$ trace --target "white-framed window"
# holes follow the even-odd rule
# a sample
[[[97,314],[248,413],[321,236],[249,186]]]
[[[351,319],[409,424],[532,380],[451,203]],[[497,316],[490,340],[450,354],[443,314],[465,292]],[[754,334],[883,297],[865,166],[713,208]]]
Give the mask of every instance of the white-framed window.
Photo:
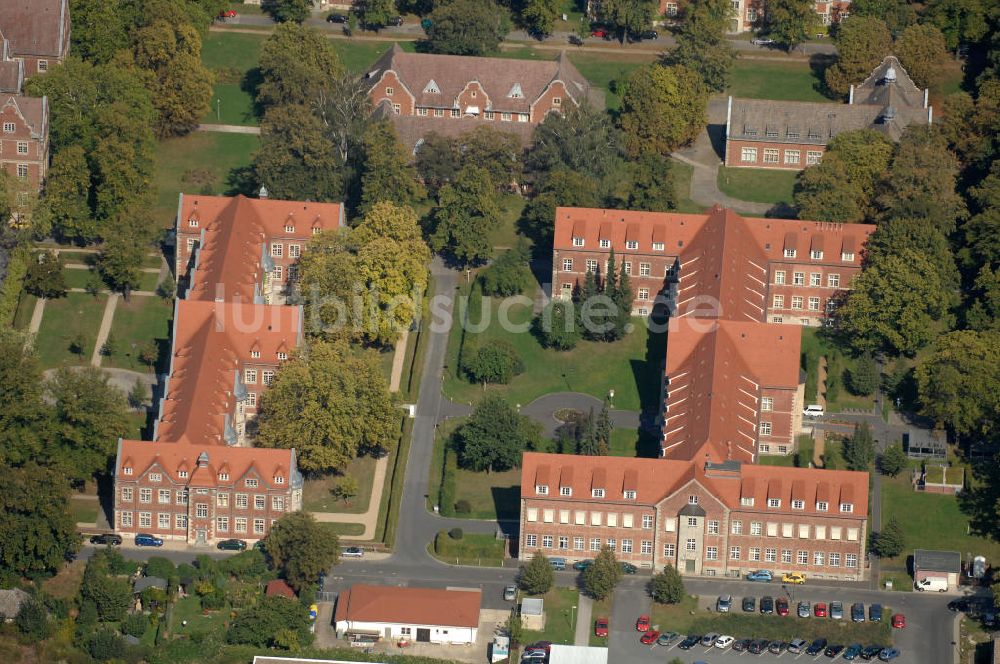
[[[821,277],[822,277],[821,273],[810,273],[810,286],[817,287],[821,286]]]
[[[622,265],[623,272],[628,275],[632,275],[632,263],[628,261],[625,261]]]
[[[142,503],[147,503],[147,504],[152,502],[152,490],[148,488],[140,488],[139,493],[139,502]]]
[[[820,298],[816,296],[812,296],[808,298],[808,309],[812,311],[820,311]]]
[[[562,550],[569,550],[569,540],[568,536],[559,536],[558,541],[558,548]]]
[[[562,486],[564,487],[560,487],[560,495],[568,497],[572,495],[572,488],[568,486]]]
[[[536,485],[536,494],[539,495],[547,495],[548,493],[548,486],[546,485]]]
[[[640,554],[645,555],[652,555],[653,542],[648,540],[642,540],[640,544]]]
[[[822,156],[822,151],[807,151],[807,155],[806,162],[807,165],[814,165],[820,163]]]
[[[791,165],[796,165],[800,163],[801,158],[801,154],[799,150],[785,150],[784,157],[784,163]]]
[[[765,562],[776,562],[777,558],[777,549],[773,548],[765,548]]]
[[[741,498],[741,506],[747,506],[752,507],[755,501],[754,497],[750,496],[751,497],[745,496]]]
[[[588,259],[586,262],[586,272],[596,273],[598,269],[598,260]]]
[[[802,309],[803,307],[804,298],[801,296],[792,296],[791,301],[791,309]]]
[[[809,552],[802,550],[798,550],[796,556],[797,554],[797,564],[804,565],[808,564]]]
[[[768,508],[780,508],[781,504],[781,500],[778,498],[768,498]]]
[[[840,274],[827,274],[827,286],[831,288],[838,288],[840,285]]]
[[[760,435],[771,435],[772,429],[772,422],[760,422]]]
[[[187,478],[189,474],[187,470],[179,470],[177,474],[179,478]]]
[[[813,260],[822,260],[824,254],[822,250],[810,250],[810,258]]]
[[[697,495],[689,495],[688,500],[688,504],[693,505],[697,505],[699,500]]]
[[[133,523],[133,513],[130,511],[124,511],[120,513],[120,525],[124,528],[132,527]]]
[[[612,552],[616,551],[617,542],[615,538],[608,538],[606,541],[606,545]]]
[[[244,373],[244,382],[247,384],[255,384],[257,381],[257,369],[246,369]]]
[[[805,272],[793,272],[793,285],[805,285]]]
[[[786,282],[786,272],[782,270],[775,271],[775,285],[784,285]]]
[[[573,271],[573,259],[567,258],[568,259],[563,259],[562,263],[562,267],[563,271]]]
[[[501,121],[508,122],[512,120],[512,114],[509,112],[501,112]]]
[[[444,117],[444,109],[434,109],[434,117],[440,118]]]
[[[696,550],[697,546],[697,542],[695,538],[688,538],[685,542],[685,550],[692,552]]]
[[[853,262],[855,256],[853,252],[842,252],[841,257],[842,262]]]
[[[816,501],[816,510],[824,512],[828,511],[828,502],[824,501]]]
[[[640,276],[651,276],[651,265],[648,263],[639,263],[640,271]]]
[[[394,114],[396,115],[400,115],[401,113],[401,105],[398,103],[393,103],[392,105]]]
[[[425,107],[418,107],[416,110],[418,116],[421,116],[426,117],[428,114],[428,109]]]
[[[754,536],[758,536],[762,535],[762,522],[750,522],[750,535]]]
[[[621,544],[621,553],[632,553],[633,543],[631,539],[622,539]]]
[[[788,549],[783,549],[781,553],[781,560],[782,564],[792,564],[792,551]]]
[[[741,150],[741,161],[745,163],[757,163],[757,148],[743,147]]]
[[[455,108],[451,109],[450,114],[452,118],[457,118],[461,116],[461,112],[460,109],[453,109]]]
[[[294,258],[299,258],[301,255],[301,245],[293,244],[289,244],[289,257]]]
[[[797,250],[793,248],[786,248],[783,252],[784,258],[796,258]]]
[[[838,552],[830,552],[828,559],[828,565],[831,567],[839,567],[841,560],[841,554]]]
[[[638,288],[638,299],[646,302],[649,298],[649,288]]]
[[[283,257],[283,244],[276,243],[271,245],[271,257]]]
[[[770,451],[770,445],[768,444],[761,444],[759,447],[759,451],[762,453],[766,453]]]
[[[265,519],[254,519],[253,530],[254,534],[263,534],[265,529]]]
[[[237,509],[247,509],[249,504],[249,498],[248,494],[238,493],[237,492],[235,500],[235,505]]]
[[[533,534],[527,534],[525,537],[525,545],[528,547],[537,547],[537,535]]]
[[[256,400],[257,394],[254,392],[248,392],[247,394],[246,405],[249,407],[256,407]]]
[[[121,490],[121,501],[131,502],[133,499],[133,487],[123,487]]]
[[[171,489],[159,489],[158,492],[157,502],[160,504],[169,504],[171,501]]]
[[[773,397],[761,397],[761,411],[773,411]]]
[[[235,517],[234,522],[234,526],[235,532],[241,533],[245,533],[247,530],[247,517]]]
[[[16,125],[12,122],[4,122],[3,125],[3,133],[14,133],[16,130]]]
[[[720,522],[717,520],[709,520],[706,527],[708,534],[718,535],[720,531]]]
[[[840,503],[840,513],[853,513],[854,508],[852,503]]]
[[[845,555],[845,567],[850,568],[857,568],[858,564],[858,558],[857,554],[849,553]]]
[[[585,246],[585,241],[583,237],[574,236],[572,239],[573,246],[577,247],[581,247]]]
[[[276,281],[281,281],[283,276],[283,266],[279,265],[276,265],[273,271],[273,276]]]
[[[217,506],[221,508],[228,508],[229,504],[229,493],[217,493]]]
[[[773,308],[784,308],[785,300],[784,295],[774,295],[773,300]]]
[[[274,370],[264,369],[262,372],[262,383],[266,386],[270,386],[274,382],[275,374]]]
[[[222,532],[228,532],[229,528],[229,517],[217,517],[216,522],[216,527],[217,531]]]
[[[750,547],[748,551],[749,560],[759,562],[761,559],[761,552],[760,548],[756,547]]]
[[[598,536],[590,539],[589,543],[589,547],[590,551],[600,551],[601,547],[601,540]]]
[[[573,538],[573,549],[577,551],[584,551],[585,541],[584,537],[577,536]]]
[[[654,524],[654,515],[642,515],[642,529],[652,529]]]
[[[676,545],[672,543],[664,544],[663,553],[664,558],[674,558],[676,554]]]
[[[552,102],[553,106],[561,106],[562,99],[559,97],[553,97],[553,98]]]
[[[817,551],[813,553],[813,566],[823,566],[825,561],[825,556],[824,552]]]
[[[793,499],[791,505],[793,510],[804,510],[804,500],[798,499]]]
[[[687,517],[687,526],[690,527],[697,527],[698,525],[698,521],[697,517]]]
[[[252,359],[259,359],[260,357],[260,351],[258,350],[251,350],[250,354]]]
[[[196,516],[199,518],[206,518],[208,515],[208,504],[204,503],[198,503],[195,505],[196,511]]]
[[[600,247],[606,249],[611,247],[611,241],[608,239],[600,239],[599,244]]]
[[[150,512],[139,512],[139,528],[150,528],[152,523],[152,517]]]
[[[394,94],[394,88],[389,86],[388,85],[385,89],[385,94],[390,96]]]
[[[624,499],[629,500],[635,500],[636,498],[636,491],[632,490],[628,490],[624,491]]]
[[[158,513],[157,524],[158,529],[162,530],[166,530],[170,529],[171,525],[171,513]]]
[[[637,250],[638,248],[638,241],[632,240],[627,240],[626,243],[626,249],[633,250]]]
[[[23,141],[18,141],[16,145],[16,151],[18,155],[28,155],[28,143]]]
[[[707,560],[711,560],[713,561],[718,560],[718,546],[706,546],[706,552],[705,556]]]
[[[592,498],[605,498],[605,490],[602,488],[593,488],[592,491]]]
[[[518,116],[518,121],[521,122],[528,122],[529,120],[529,115],[526,113],[520,113]]]
[[[287,352],[282,351],[278,351],[276,355],[277,355],[277,359],[280,361],[285,361],[289,358]]]
[[[254,510],[264,510],[266,507],[266,497],[262,495],[254,495]]]
[[[741,547],[737,546],[730,546],[730,552],[729,556],[731,560],[741,560]]]
[[[731,521],[731,534],[736,535],[741,535],[743,531],[743,527],[742,521],[738,520]]]
[[[765,149],[763,155],[763,159],[764,163],[771,164],[775,164],[779,163],[779,149]]]

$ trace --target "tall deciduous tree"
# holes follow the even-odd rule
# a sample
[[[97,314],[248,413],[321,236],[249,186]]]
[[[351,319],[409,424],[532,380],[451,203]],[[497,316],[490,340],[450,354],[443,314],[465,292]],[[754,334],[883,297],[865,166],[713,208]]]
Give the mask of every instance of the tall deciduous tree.
[[[628,200],[628,210],[665,211],[677,209],[678,197],[675,178],[671,160],[662,154],[646,153],[631,165],[631,183]]]
[[[665,155],[693,139],[700,132],[706,121],[707,95],[700,77],[694,72],[682,66],[665,67],[657,63],[636,70],[628,79],[622,99],[620,122],[624,135],[626,148],[633,157],[651,152]]]
[[[927,19],[938,27],[945,36],[948,48],[953,50],[963,43],[972,43],[978,41],[989,32],[989,0],[934,0],[929,2],[924,13]]]
[[[69,490],[65,477],[50,469],[30,462],[19,468],[0,466],[0,481],[4,488],[0,495],[0,572],[18,577],[54,574],[81,547],[74,520],[69,516]]]
[[[346,175],[343,162],[336,146],[328,138],[322,120],[304,105],[282,105],[270,108],[266,113],[261,124],[261,148],[255,155],[253,167],[257,182],[265,186],[274,198],[292,200],[343,201]]]
[[[264,541],[264,548],[273,565],[297,592],[313,586],[322,574],[328,571],[338,560],[338,536],[316,520],[311,513],[298,511],[287,514],[274,523]]]
[[[837,61],[825,71],[826,86],[832,91],[843,96],[847,95],[851,87],[865,80],[875,68],[893,49],[892,37],[886,23],[879,17],[862,17],[852,16],[852,20],[845,21],[840,24],[836,33]]]
[[[650,583],[650,593],[652,597],[657,603],[666,604],[674,604],[678,603],[683,599],[684,593],[684,589],[683,580],[676,568],[668,564],[658,573],[653,576]]]
[[[379,202],[389,202],[399,205],[410,204],[422,200],[426,194],[424,187],[417,181],[417,173],[399,142],[393,125],[387,121],[380,121],[369,126],[363,137],[364,164],[361,176],[361,199],[360,212],[365,213]]]
[[[117,227],[116,232],[108,237],[98,257],[97,266],[105,282],[112,288],[126,293],[139,287],[142,261],[148,247],[149,233],[153,225],[150,219],[148,209],[143,201],[125,209],[118,213],[115,220]]]
[[[487,126],[479,126],[471,132],[462,136],[459,141],[463,165],[475,165],[486,169],[495,185],[502,189],[515,185],[520,179],[522,168],[522,146],[519,138],[514,134],[497,130]]]
[[[432,248],[436,251],[449,253],[460,262],[467,265],[483,262],[489,258],[492,252],[491,235],[500,223],[500,210],[494,183],[486,170],[474,165],[464,167],[456,176],[454,183],[443,186],[439,192],[438,201],[432,214],[434,230],[430,238]]]
[[[729,23],[733,13],[730,2],[726,0],[697,0],[686,7],[684,18],[675,37],[677,44],[667,57],[667,63],[681,65],[699,74],[706,88],[715,92],[721,92],[728,88],[731,70],[737,56],[725,38]]]
[[[275,596],[261,598],[258,603],[240,612],[230,625],[226,633],[227,643],[252,645],[261,648],[279,648],[289,650],[297,650],[311,643],[313,637],[310,631],[310,623],[308,611],[302,603],[286,597]]]
[[[469,420],[454,433],[454,440],[461,466],[477,471],[503,471],[519,466],[523,451],[538,446],[540,427],[530,419],[519,414],[502,396],[488,395],[478,403]]]
[[[263,394],[258,418],[259,426],[258,444],[264,447],[297,449],[300,468],[308,472],[324,472],[343,469],[358,453],[382,453],[397,438],[400,419],[386,381],[373,355],[356,353],[344,342],[317,341],[302,350],[278,372],[274,384]]]
[[[556,22],[564,5],[558,0],[524,0],[520,10],[520,18],[529,33],[543,37],[550,35],[553,31]]]
[[[905,0],[854,0],[851,4],[850,12],[852,17],[878,18],[884,21],[894,37],[903,30],[917,20],[916,13],[912,6]]]
[[[607,113],[598,110],[587,104],[578,107],[570,106],[564,114],[550,113],[534,131],[531,148],[527,158],[527,168],[537,173],[546,173],[562,166],[569,170],[592,178],[599,182],[621,168],[622,140],[621,134],[612,123]]]
[[[845,222],[858,222],[863,220],[865,195],[859,186],[849,180],[847,165],[844,161],[832,155],[819,164],[805,169],[797,177],[794,189],[794,202],[800,218],[818,221]]]
[[[507,33],[509,26],[500,9],[493,0],[455,0],[451,2],[437,4],[430,16],[430,26],[426,29],[429,49],[434,53],[463,55],[483,55],[495,52]]]
[[[32,257],[24,282],[24,289],[37,297],[52,299],[64,296],[67,291],[64,273],[64,262],[60,256],[51,251],[44,251]]]
[[[772,0],[768,3],[763,20],[763,32],[777,43],[790,51],[809,39],[812,31],[818,20],[813,0]]]
[[[602,600],[610,596],[621,577],[622,570],[614,554],[608,546],[603,546],[595,559],[583,572],[583,588],[594,599]]]
[[[51,453],[43,448],[48,436],[47,432],[49,412],[42,399],[42,373],[34,349],[25,343],[24,336],[10,329],[0,329],[0,383],[4,386],[0,393],[0,466],[7,467],[23,465],[31,460],[45,459]]]
[[[924,414],[962,435],[983,435],[995,432],[1000,424],[1000,332],[963,330],[948,333],[938,338],[928,356],[917,366],[916,373],[918,392]]]
[[[396,12],[396,6],[394,0],[361,0],[355,4],[354,9],[362,25],[369,29],[377,30],[387,25]]]
[[[91,183],[91,176],[84,148],[79,145],[72,145],[57,153],[53,158],[51,167],[46,177],[45,196],[42,202],[40,213],[46,216],[54,236],[64,241],[83,243],[95,241],[99,236],[99,225],[92,215],[89,207],[88,200]]]
[[[610,26],[618,33],[619,39],[623,39],[627,34],[638,34],[650,26],[657,7],[655,0],[602,0],[599,6],[598,16],[602,22]]]
[[[898,556],[903,552],[906,546],[906,537],[898,520],[894,514],[889,519],[885,526],[876,534],[875,541],[875,553],[881,558],[889,558]]]
[[[527,594],[538,595],[546,593],[552,586],[554,582],[554,571],[547,557],[541,553],[535,553],[527,564],[521,567],[518,580],[520,586]]]
[[[460,167],[461,157],[458,144],[453,138],[430,131],[424,138],[415,155],[415,166],[429,194],[436,197],[440,188],[453,180]]]
[[[336,80],[346,72],[330,39],[316,29],[292,23],[283,23],[277,27],[261,46],[259,64],[261,81],[257,89],[257,102],[266,107],[281,104],[300,104],[319,107],[333,94]]]
[[[843,456],[849,470],[856,471],[868,471],[875,459],[875,445],[870,426],[865,422],[855,425],[853,435],[846,439],[842,447]]]
[[[879,468],[882,473],[889,476],[894,477],[900,473],[906,466],[908,460],[906,454],[899,444],[889,445],[879,459]]]
[[[552,246],[556,208],[562,206],[596,207],[600,200],[598,193],[599,184],[593,177],[570,169],[561,165],[546,173],[538,188],[536,195],[525,206],[519,224],[521,231],[534,241],[535,247],[544,250]],[[647,201],[646,192],[651,194],[657,190],[644,190],[640,188],[635,195]]]
[[[944,68],[949,59],[944,37],[934,24],[916,24],[906,28],[896,40],[894,50],[914,83],[921,88],[931,87],[940,82],[944,74]]]

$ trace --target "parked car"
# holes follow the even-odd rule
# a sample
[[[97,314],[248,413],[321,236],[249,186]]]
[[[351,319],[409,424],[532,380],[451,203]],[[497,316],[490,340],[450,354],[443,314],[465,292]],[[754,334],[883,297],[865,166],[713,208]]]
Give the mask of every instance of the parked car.
[[[829,617],[832,619],[836,619],[838,620],[843,619],[844,615],[843,610],[843,603],[840,601],[834,601],[830,603],[829,610]]]
[[[825,649],[824,653],[827,657],[832,658],[836,658],[839,654],[845,650],[845,646],[841,645],[830,645]]]
[[[864,603],[854,603],[851,607],[851,618],[853,622],[864,622],[865,618]]]
[[[897,613],[891,617],[891,626],[894,628],[901,629],[906,627],[906,622],[905,615]]]
[[[515,601],[517,597],[517,585],[508,585],[504,587],[503,596],[504,601]]]
[[[964,612],[969,610],[970,606],[968,600],[964,599],[954,600],[949,602],[947,606],[948,610],[956,612],[960,611]]]
[[[814,605],[814,614],[816,617],[820,617],[824,618],[827,617],[827,604],[820,602]]]
[[[882,650],[882,646],[876,645],[870,645],[863,648],[861,655],[862,659],[867,661],[876,658]]]
[[[811,607],[810,602],[806,601],[802,601],[797,606],[797,613],[798,617],[803,618],[809,618],[811,614]]]
[[[633,564],[626,562],[620,562],[622,573],[632,575],[637,574],[638,570],[637,566]]]
[[[774,40],[769,38],[755,38],[751,40],[752,45],[759,46],[770,45],[774,43]]]
[[[636,626],[636,630],[640,632],[644,632],[650,630],[650,620],[648,615],[644,614],[637,619]]]
[[[783,598],[778,598],[775,603],[775,609],[778,615],[783,617],[789,615],[789,604],[787,599]]]
[[[800,585],[806,583],[806,578],[804,574],[796,572],[791,573],[787,573],[782,576],[782,583],[788,583]]]
[[[364,554],[364,550],[360,547],[354,546],[350,546],[352,547],[347,547],[341,552],[341,556],[344,557],[361,558]]]
[[[388,26],[397,27],[402,26],[404,22],[403,17],[396,15],[398,16],[393,16],[388,19],[387,24]]]
[[[899,649],[893,647],[889,647],[882,650],[879,654],[879,660],[887,662],[894,660],[899,657],[901,653]]]
[[[700,643],[702,637],[698,635],[688,635],[678,646],[678,648],[684,650],[689,650]]]
[[[803,415],[807,417],[822,417],[825,413],[823,406],[815,404],[806,406],[806,407],[803,411]]]
[[[716,608],[718,612],[729,612],[732,604],[733,599],[731,595],[723,595],[718,597],[717,602]]]
[[[760,601],[760,613],[769,615],[774,613],[774,599],[770,596],[763,596]]]
[[[863,649],[861,644],[852,644],[847,647],[844,651],[842,655],[843,660],[852,661],[859,657]]]
[[[584,571],[594,562],[592,559],[585,559],[576,562],[572,564],[573,570]]]
[[[603,617],[599,617],[595,622],[595,636],[604,638],[608,636],[609,628],[609,622],[608,618]]]
[[[681,636],[676,632],[666,632],[661,634],[657,641],[657,645],[664,646],[668,646],[672,644],[678,640]]]
[[[880,622],[882,618],[883,610],[882,604],[871,604],[869,608],[869,621],[874,622]]]
[[[220,550],[242,551],[246,549],[247,545],[245,541],[238,539],[226,539],[218,542],[217,547]]]
[[[948,588],[948,583],[947,579],[939,577],[928,577],[919,581],[914,584],[915,589],[919,591],[929,591],[946,592]]]
[[[747,650],[747,652],[754,654],[761,654],[768,648],[769,644],[769,640],[765,639],[757,639],[752,641]]]
[[[122,536],[115,534],[98,534],[90,537],[90,543],[97,545],[106,545],[117,546],[122,544]]]
[[[332,13],[327,16],[327,22],[335,23],[340,24],[344,24],[348,23],[348,16],[338,13]]]
[[[714,645],[716,648],[723,649],[730,647],[735,641],[734,637],[727,635],[723,635],[717,639]]]
[[[806,640],[799,638],[797,638],[788,643],[788,652],[791,654],[800,654],[804,651],[808,644]]]
[[[548,653],[546,651],[538,649],[529,649],[524,652],[521,657],[521,662],[529,664],[544,664],[548,657]]]
[[[610,33],[606,29],[602,28],[598,28],[591,31],[591,37],[596,37],[606,39],[610,39],[611,37]]]
[[[772,572],[765,570],[759,570],[751,572],[747,575],[747,581],[764,582],[768,582],[772,581],[773,577]]]
[[[820,638],[813,641],[805,651],[806,655],[816,656],[826,648],[828,644],[827,640],[823,638]]]
[[[660,635],[660,631],[651,629],[646,631],[641,637],[640,640],[642,644],[649,645],[655,643]]]
[[[752,612],[756,611],[756,598],[752,597],[744,597],[741,604],[741,607],[744,612]]]
[[[565,558],[559,557],[552,557],[548,559],[548,561],[551,567],[556,571],[564,571],[566,568],[566,562]]]
[[[526,647],[528,649],[542,650],[547,654],[551,651],[552,641],[538,641]]]
[[[741,652],[746,651],[752,640],[751,639],[743,638],[735,641],[732,645],[732,650],[737,652]]]
[[[230,9],[228,10],[223,10],[219,12],[218,17],[222,19],[233,18],[238,17],[238,13],[234,10]]]
[[[137,534],[135,537],[134,542],[136,546],[144,546],[161,547],[164,543],[163,539],[149,534]]]
[[[768,648],[769,652],[776,654],[782,654],[788,647],[788,643],[783,641],[772,641]]]
[[[656,40],[658,37],[658,32],[655,30],[647,30],[633,36],[637,38],[636,40]]]
[[[701,641],[701,645],[706,647],[710,647],[714,646],[715,642],[719,639],[721,635],[717,633],[712,632],[702,637]]]

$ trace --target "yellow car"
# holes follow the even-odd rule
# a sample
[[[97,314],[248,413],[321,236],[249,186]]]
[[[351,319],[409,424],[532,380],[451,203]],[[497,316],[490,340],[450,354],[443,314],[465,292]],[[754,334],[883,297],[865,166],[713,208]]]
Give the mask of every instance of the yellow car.
[[[806,583],[806,578],[804,574],[800,573],[787,573],[782,576],[781,583],[802,584]]]

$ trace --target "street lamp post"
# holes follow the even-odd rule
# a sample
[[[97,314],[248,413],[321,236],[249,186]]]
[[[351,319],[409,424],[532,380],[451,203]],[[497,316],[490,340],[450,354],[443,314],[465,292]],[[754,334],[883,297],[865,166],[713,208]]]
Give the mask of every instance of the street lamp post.
[[[576,604],[571,607],[571,625],[575,630],[575,611],[577,608]]]
[[[216,102],[217,108],[217,121],[221,123],[221,98],[217,98]]]

